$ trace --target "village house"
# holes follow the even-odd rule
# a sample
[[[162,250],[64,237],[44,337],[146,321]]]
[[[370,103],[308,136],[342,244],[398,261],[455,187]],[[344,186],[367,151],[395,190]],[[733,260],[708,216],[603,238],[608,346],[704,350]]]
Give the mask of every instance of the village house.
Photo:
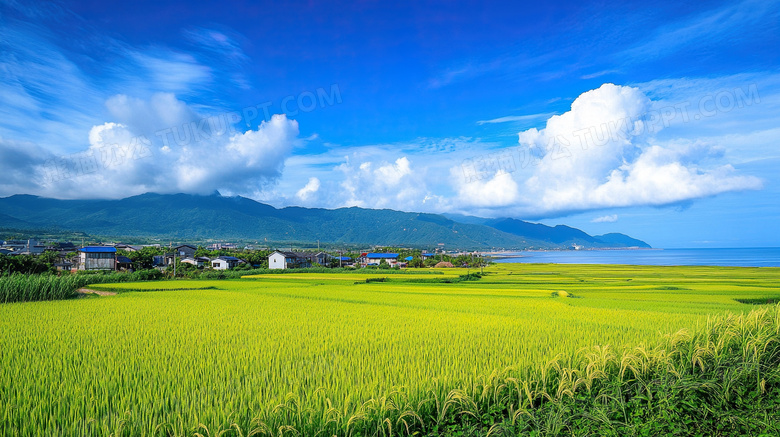
[[[241,260],[235,257],[229,256],[220,256],[211,260],[211,267],[215,270],[226,270],[234,268],[242,262]]]
[[[195,266],[199,268],[203,267],[207,265],[210,265],[211,259],[207,257],[188,257],[181,260],[182,263],[187,263]]]
[[[324,252],[320,252],[318,253],[310,256],[310,259],[312,263],[316,263],[322,266],[326,266],[329,261],[331,257],[330,255]]]
[[[175,253],[178,258],[193,258],[197,249],[198,248],[188,245],[181,245],[174,248]]]
[[[20,254],[26,250],[28,242],[21,240],[7,240],[3,242],[1,247],[12,252],[16,255],[16,254]]]
[[[365,265],[379,265],[383,260],[388,263],[391,267],[396,265],[399,254],[395,253],[366,253],[363,257],[365,261],[364,262]]]
[[[339,263],[342,267],[353,266],[352,258],[347,256],[341,256],[336,258],[339,262]]]
[[[70,271],[73,269],[73,265],[74,264],[69,261],[65,260],[65,261],[58,262],[53,264],[53,267],[58,271]]]
[[[135,246],[124,244],[118,244],[114,247],[118,250],[123,250],[127,252],[137,252],[141,250],[141,246]]]
[[[276,250],[268,257],[270,269],[280,269],[303,268],[311,266],[310,258],[305,254],[293,252],[284,252]]]
[[[21,248],[17,243],[15,246],[14,252],[17,252],[18,254],[31,255],[38,255],[42,254],[45,250],[46,246],[33,239],[30,239],[25,242],[22,242]]]
[[[78,270],[115,270],[116,266],[116,248],[103,246],[88,246],[79,249],[78,266]]]
[[[117,256],[116,259],[116,270],[121,270],[133,272],[133,262],[130,258],[123,256]]]

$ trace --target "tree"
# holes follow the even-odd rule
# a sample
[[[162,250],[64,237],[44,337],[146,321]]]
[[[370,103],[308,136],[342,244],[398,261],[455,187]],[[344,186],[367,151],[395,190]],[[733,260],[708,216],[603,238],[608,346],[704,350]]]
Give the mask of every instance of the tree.
[[[165,249],[158,247],[143,247],[141,250],[133,252],[128,252],[121,250],[117,251],[117,256],[125,256],[132,260],[137,270],[148,269],[154,268],[153,267],[154,256],[165,254]]]
[[[415,257],[410,261],[406,264],[410,267],[421,268],[425,266],[425,265],[423,261],[420,257]]]
[[[432,267],[436,265],[439,261],[433,258],[429,258],[423,261],[425,267]]]

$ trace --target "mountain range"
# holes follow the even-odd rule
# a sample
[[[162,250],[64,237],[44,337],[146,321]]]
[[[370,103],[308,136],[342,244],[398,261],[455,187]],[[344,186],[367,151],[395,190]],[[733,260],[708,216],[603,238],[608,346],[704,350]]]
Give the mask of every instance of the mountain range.
[[[617,233],[592,236],[578,229],[562,225],[553,227],[510,218],[489,219],[466,216],[403,212],[386,209],[368,209],[356,207],[329,209],[294,207],[277,208],[243,197],[224,197],[217,193],[207,196],[184,194],[162,194],[148,193],[117,200],[62,200],[26,195],[15,195],[0,199],[0,228],[24,230],[56,230],[85,232],[94,235],[128,238],[160,238],[184,241],[208,239],[306,243],[361,244],[429,248],[440,244],[449,249],[487,249],[568,248],[576,245],[588,248],[636,247],[649,248],[648,243]]]

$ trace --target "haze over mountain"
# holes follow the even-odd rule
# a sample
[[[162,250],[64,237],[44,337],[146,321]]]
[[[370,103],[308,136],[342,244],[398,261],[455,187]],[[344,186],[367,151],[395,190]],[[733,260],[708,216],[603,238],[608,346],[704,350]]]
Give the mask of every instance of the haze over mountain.
[[[0,228],[30,229],[59,229],[105,236],[174,238],[178,240],[233,239],[279,242],[312,242],[433,247],[442,242],[447,249],[481,249],[566,248],[576,245],[592,248],[605,247],[651,247],[642,241],[620,234],[592,236],[580,230],[566,226],[551,227],[509,218],[489,219],[463,216],[458,220],[435,214],[401,212],[388,209],[368,209],[355,207],[334,209],[288,207],[279,209],[244,197],[224,197],[216,193],[209,196],[183,194],[165,195],[149,193],[117,200],[62,200],[26,195],[16,195],[0,199]]]

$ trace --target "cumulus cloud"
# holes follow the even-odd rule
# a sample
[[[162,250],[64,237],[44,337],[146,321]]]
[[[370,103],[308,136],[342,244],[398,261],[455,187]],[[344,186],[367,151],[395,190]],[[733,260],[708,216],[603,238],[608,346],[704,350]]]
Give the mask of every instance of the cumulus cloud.
[[[414,210],[435,208],[437,197],[428,191],[426,166],[417,166],[406,156],[402,156],[390,162],[374,157],[368,157],[360,152],[355,152],[350,156],[346,156],[343,162],[335,168],[341,173],[343,178],[339,186],[332,188],[335,198],[339,199],[339,206],[356,206],[374,208],[389,208],[407,210]]]
[[[469,181],[464,180],[459,173],[459,169],[453,169],[453,180],[459,181],[457,189],[458,196],[463,206],[474,207],[510,207],[516,205],[520,198],[518,183],[512,177],[509,173],[503,171],[499,171],[491,178],[483,180]]]
[[[85,197],[116,198],[147,192],[208,194],[216,190],[230,194],[247,194],[261,190],[278,178],[297,140],[299,124],[283,115],[276,115],[253,130],[239,131],[224,114],[205,118],[171,94],[157,94],[146,100],[135,99],[120,95],[109,99],[106,105],[116,121],[93,126],[88,135],[89,148],[82,152],[66,156],[50,157],[42,164],[38,161],[36,169],[46,174],[48,183],[35,190],[40,194],[74,198]]]
[[[320,181],[317,177],[312,177],[308,180],[307,184],[296,193],[296,197],[302,201],[306,201],[313,197],[314,194],[319,190],[320,186]]]
[[[611,214],[613,215],[608,215],[597,217],[590,221],[593,223],[612,223],[617,221],[618,220],[618,216],[617,214]]]
[[[583,93],[573,102],[569,111],[549,118],[543,129],[532,128],[518,133],[520,148],[514,150],[513,160],[523,157],[533,164],[513,167],[511,172],[499,166],[476,180],[456,182],[458,196],[456,204],[464,208],[477,206],[487,215],[498,208],[508,209],[520,215],[545,216],[592,209],[646,205],[666,205],[738,190],[761,189],[762,183],[758,178],[738,174],[730,164],[708,165],[723,156],[723,150],[716,144],[686,141],[658,141],[655,136],[663,125],[657,121],[652,100],[637,88],[605,84],[599,88]]]

